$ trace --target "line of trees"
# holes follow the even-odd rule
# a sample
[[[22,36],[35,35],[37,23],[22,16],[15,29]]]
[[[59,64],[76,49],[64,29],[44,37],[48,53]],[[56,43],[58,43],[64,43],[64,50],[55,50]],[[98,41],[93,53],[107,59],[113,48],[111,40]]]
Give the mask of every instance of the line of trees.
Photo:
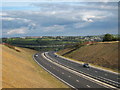
[[[118,37],[116,37],[111,34],[105,34],[103,38],[103,42],[108,41],[119,41],[120,39],[119,35]]]

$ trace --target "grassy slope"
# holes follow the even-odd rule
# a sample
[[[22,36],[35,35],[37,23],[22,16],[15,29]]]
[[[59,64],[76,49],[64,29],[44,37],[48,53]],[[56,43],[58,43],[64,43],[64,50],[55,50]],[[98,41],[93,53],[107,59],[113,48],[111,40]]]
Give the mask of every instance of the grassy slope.
[[[66,55],[65,56],[76,60],[89,63],[100,66],[109,68],[115,70],[119,69],[118,68],[118,42],[114,43],[99,43],[95,45],[84,46]],[[65,50],[60,51],[57,53],[61,55],[67,52],[68,50],[69,52],[69,49],[65,49]]]
[[[2,89],[2,48],[0,44],[0,90]]]
[[[33,61],[32,56],[32,55],[37,52],[29,49],[21,48],[16,48],[21,51],[19,52],[18,52],[13,49],[11,49],[5,46],[2,46],[3,49],[2,54],[2,69],[3,67],[2,72],[3,78],[2,76],[3,81],[2,79],[3,88],[68,88],[68,86],[64,84],[45,71]]]

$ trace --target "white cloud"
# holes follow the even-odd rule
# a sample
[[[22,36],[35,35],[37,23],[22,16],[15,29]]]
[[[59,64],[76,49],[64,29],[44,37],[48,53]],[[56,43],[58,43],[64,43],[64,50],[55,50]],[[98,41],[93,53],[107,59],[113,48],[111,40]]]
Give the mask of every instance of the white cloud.
[[[90,10],[92,11],[86,11],[82,12],[82,13],[81,17],[83,21],[92,22],[99,21],[103,21],[107,19],[112,16],[113,17],[115,17],[111,15],[115,15],[111,12],[103,11],[94,10]]]
[[[20,18],[7,17],[1,17],[0,19],[3,20],[9,21],[20,20],[26,22],[31,22],[31,20]]]
[[[84,28],[95,28],[97,32],[98,27],[99,28],[109,27],[110,26],[105,26],[106,22],[110,23],[112,27],[113,27],[114,27],[114,23],[117,17],[115,16],[117,16],[116,11],[117,13],[117,8],[116,10],[114,9],[113,11],[112,7],[117,6],[111,3],[107,4],[100,3],[100,6],[99,3],[72,3],[72,6],[71,3],[44,3],[44,4],[48,6],[42,6],[43,3],[38,3],[38,5],[40,9],[38,10],[30,10],[12,11],[5,11],[3,12],[7,12],[6,16],[0,19],[4,20],[3,21],[3,28],[5,31],[10,30],[6,33],[10,36],[10,35],[14,34],[15,37],[15,33],[18,34],[22,34],[27,33],[27,35],[34,35],[38,34],[43,35],[47,33],[62,33],[67,32],[74,33],[75,30],[80,30],[82,31],[86,29]],[[16,28],[23,28],[21,27],[25,27],[31,32],[27,32],[27,30],[15,29]],[[96,27],[91,26],[94,24]],[[83,28],[84,29],[79,29],[79,28]],[[54,5],[55,7],[52,6]],[[105,25],[104,23],[105,21]],[[113,26],[112,25],[113,23]],[[102,26],[104,27],[101,27]],[[67,33],[66,34],[67,36]]]
[[[89,15],[85,15],[84,17],[83,15],[83,19],[82,17],[83,21],[92,22],[94,21],[91,19],[95,18],[95,16]]]
[[[1,17],[0,19],[2,20],[11,21],[15,20],[15,18],[7,17]]]
[[[65,26],[63,25],[52,25],[54,26],[44,27],[43,28],[44,32],[59,32],[63,31]]]
[[[85,27],[90,24],[88,23],[90,22],[87,22],[83,23],[75,23],[74,26],[76,29]]]
[[[7,16],[9,14],[1,12],[0,11],[0,16]]]
[[[9,35],[18,34],[25,34],[26,33],[28,29],[24,27],[23,28],[19,28],[10,30],[6,33]]]

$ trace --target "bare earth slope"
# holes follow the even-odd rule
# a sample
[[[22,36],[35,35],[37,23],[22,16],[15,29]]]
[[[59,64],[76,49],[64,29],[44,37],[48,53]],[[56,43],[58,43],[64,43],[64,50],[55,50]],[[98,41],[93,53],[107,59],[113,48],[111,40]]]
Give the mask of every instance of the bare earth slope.
[[[99,43],[92,45],[84,46],[70,53],[65,55],[67,57],[72,58],[76,60],[89,63],[100,66],[110,68],[116,70],[118,69],[118,42],[114,43]],[[65,50],[59,51],[58,54],[62,55],[68,51],[70,50],[66,49]]]
[[[68,86],[67,86],[55,78],[51,75],[49,74],[45,71],[33,61],[32,56],[32,55],[37,52],[29,49],[21,48],[15,48],[21,52],[17,52],[16,50],[10,48],[3,45],[2,46],[3,50],[2,51],[2,80],[3,78],[2,83],[2,88],[68,88]]]

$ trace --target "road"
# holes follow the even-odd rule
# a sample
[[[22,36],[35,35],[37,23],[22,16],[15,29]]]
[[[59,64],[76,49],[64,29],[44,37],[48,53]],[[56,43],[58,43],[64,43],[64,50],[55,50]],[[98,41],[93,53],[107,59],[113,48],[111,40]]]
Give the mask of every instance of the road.
[[[120,76],[117,74],[109,72],[99,69],[91,67],[92,68],[84,68],[83,69],[82,64],[76,63],[66,59],[59,57],[60,56],[56,57],[57,56],[53,53],[55,52],[49,52],[47,53],[49,57],[49,58],[55,62],[56,62],[60,64],[72,69],[76,71],[84,74],[91,77],[104,82],[114,86],[117,87],[119,87],[120,86],[119,79],[120,81]]]
[[[63,65],[61,65],[51,60],[49,56],[48,57],[48,53],[38,53],[33,56],[33,57],[36,62],[43,68],[48,72],[54,76],[58,79],[60,80],[71,87],[76,89],[81,88],[105,88],[107,89],[116,88],[112,86],[105,83],[92,78],[85,75],[81,73],[79,73],[73,70],[68,68]]]

